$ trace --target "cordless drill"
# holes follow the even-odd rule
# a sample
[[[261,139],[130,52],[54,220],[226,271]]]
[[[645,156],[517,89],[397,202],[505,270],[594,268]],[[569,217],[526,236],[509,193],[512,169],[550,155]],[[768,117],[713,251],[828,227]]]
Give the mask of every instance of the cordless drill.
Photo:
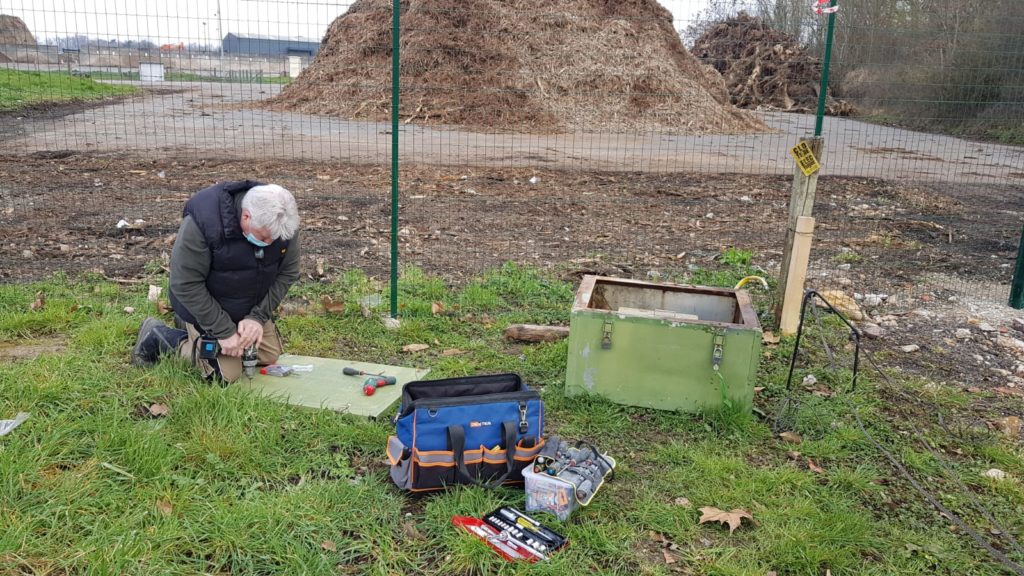
[[[250,381],[255,374],[257,365],[257,348],[256,344],[254,344],[244,349],[242,357],[242,363],[245,373]]]
[[[370,376],[364,381],[363,390],[364,395],[369,396],[373,395],[377,388],[389,385],[395,385],[397,380],[394,376]]]

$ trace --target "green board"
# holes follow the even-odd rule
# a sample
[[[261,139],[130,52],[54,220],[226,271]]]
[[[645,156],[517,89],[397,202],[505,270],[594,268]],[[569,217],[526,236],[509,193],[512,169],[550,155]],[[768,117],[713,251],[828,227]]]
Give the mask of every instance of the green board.
[[[284,377],[278,377],[258,374],[250,381],[244,375],[235,383],[243,388],[288,404],[313,408],[320,408],[376,418],[392,407],[401,396],[401,388],[405,383],[423,378],[430,370],[385,365],[345,360],[282,354],[277,363],[283,365],[313,365],[312,372],[297,372]],[[381,387],[371,396],[363,395],[362,388],[366,376],[348,376],[343,374],[343,367],[351,367],[369,373],[380,373],[397,378],[397,385]]]

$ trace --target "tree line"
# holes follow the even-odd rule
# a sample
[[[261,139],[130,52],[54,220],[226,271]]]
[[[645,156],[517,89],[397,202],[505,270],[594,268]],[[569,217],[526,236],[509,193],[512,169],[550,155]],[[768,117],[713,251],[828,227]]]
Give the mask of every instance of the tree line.
[[[1024,0],[838,0],[832,66],[831,84],[835,95],[853,102],[861,114],[911,126],[999,138],[1014,143],[1024,143]],[[709,5],[683,34],[691,42],[710,26],[743,10],[764,20],[770,26],[794,36],[814,54],[823,56],[827,18],[812,11],[811,0],[710,0]]]

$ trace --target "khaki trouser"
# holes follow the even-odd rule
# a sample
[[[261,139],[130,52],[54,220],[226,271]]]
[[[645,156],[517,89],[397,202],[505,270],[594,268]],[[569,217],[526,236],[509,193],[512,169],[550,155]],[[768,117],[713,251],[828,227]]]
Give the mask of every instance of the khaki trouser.
[[[232,383],[242,376],[243,370],[240,357],[233,357],[219,354],[217,360],[213,361],[199,358],[199,342],[201,335],[194,325],[185,323],[188,337],[179,348],[180,355],[200,369],[204,377],[208,379],[216,377],[227,383]],[[258,365],[263,366],[275,363],[282,352],[283,344],[276,326],[272,320],[264,323],[262,340],[258,352]]]

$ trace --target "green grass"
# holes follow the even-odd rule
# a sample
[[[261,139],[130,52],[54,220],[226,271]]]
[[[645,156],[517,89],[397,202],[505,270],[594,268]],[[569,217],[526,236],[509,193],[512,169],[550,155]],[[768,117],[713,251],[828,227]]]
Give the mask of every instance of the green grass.
[[[137,87],[114,85],[98,82],[90,78],[75,77],[63,72],[29,72],[7,69],[0,69],[0,111],[16,110],[35,105],[64,102],[97,100],[109,97],[136,93]]]
[[[270,84],[288,84],[292,78],[285,76],[262,76],[257,80],[253,80],[236,77],[226,77],[169,70],[165,72],[165,81],[172,82],[218,82],[241,83]],[[140,77],[138,71],[115,72],[97,71],[86,72],[87,77],[99,80],[131,80],[138,81]]]
[[[890,469],[850,418],[847,400],[859,411],[867,427],[950,506],[988,533],[988,527],[916,439],[929,438],[963,454],[945,454],[954,468],[1008,529],[1020,535],[1024,522],[1024,492],[1019,479],[998,483],[979,476],[993,466],[1024,479],[1021,449],[985,432],[967,442],[943,436],[926,413],[907,421],[879,383],[866,373],[857,391],[828,399],[804,393],[801,404],[784,419],[805,439],[799,446],[781,443],[767,421],[728,411],[696,416],[618,406],[596,399],[563,397],[566,342],[523,346],[503,341],[501,330],[511,322],[567,323],[574,287],[528,268],[508,264],[455,288],[412,267],[404,270],[399,285],[403,322],[396,332],[361,314],[361,298],[378,314],[387,311],[385,284],[354,270],[329,283],[305,283],[294,288],[290,300],[318,302],[325,293],[347,302],[343,315],[324,315],[315,303],[279,321],[290,352],[429,366],[433,377],[515,371],[543,391],[550,433],[590,440],[619,459],[617,475],[587,508],[554,526],[571,537],[571,546],[538,566],[510,565],[450,525],[451,515],[480,515],[503,503],[523,507],[522,490],[463,488],[425,497],[407,497],[389,483],[383,452],[390,425],[324,411],[293,408],[203,381],[178,360],[165,361],[149,371],[128,366],[128,351],[141,318],[154,312],[144,286],[118,286],[93,276],[0,286],[0,344],[27,343],[42,337],[66,341],[65,351],[0,365],[0,418],[29,410],[33,417],[0,441],[0,573],[243,574],[671,574],[676,567],[692,574],[953,574],[1002,574],[981,551],[939,517]],[[807,364],[801,365],[797,379],[811,372],[831,390],[846,390],[850,374],[846,340],[835,319],[825,317],[822,329],[808,329]],[[773,416],[783,396],[791,339],[766,350],[759,379],[759,406]],[[965,394],[936,394],[926,381],[898,379],[912,397],[935,402],[947,412],[979,410]],[[749,509],[756,521],[735,531],[698,521],[703,506]],[[689,277],[728,284],[756,268],[737,260],[713,271],[697,270]],[[157,420],[138,417],[137,404],[167,403],[172,413]],[[786,455],[795,448],[827,471],[817,475]],[[815,345],[822,337],[838,351],[834,368]],[[431,349],[411,357],[399,349],[411,341],[431,344]],[[39,290],[47,296],[43,310],[29,310]],[[676,564],[666,565],[663,549],[671,544]],[[446,348],[460,348],[465,355],[440,356]],[[433,315],[433,302],[443,303],[445,313]]]

